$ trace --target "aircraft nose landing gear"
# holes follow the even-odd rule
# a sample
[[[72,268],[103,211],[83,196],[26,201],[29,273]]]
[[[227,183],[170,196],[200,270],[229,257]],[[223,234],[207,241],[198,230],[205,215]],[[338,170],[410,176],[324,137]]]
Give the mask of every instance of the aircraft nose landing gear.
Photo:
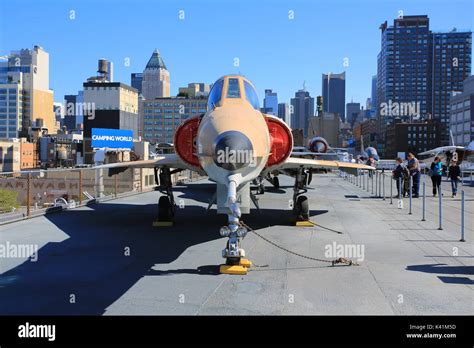
[[[245,250],[240,247],[240,239],[245,237],[248,231],[245,227],[233,224],[228,225],[230,226],[223,226],[220,230],[221,236],[229,238],[226,245],[226,248],[222,250],[222,257],[226,259],[226,263],[230,265],[234,265],[239,264],[241,258],[245,256]]]
[[[237,193],[238,179],[229,176],[228,193],[228,197],[227,201],[229,206],[228,221],[228,225],[221,227],[220,232],[221,236],[228,237],[226,248],[222,250],[222,255],[226,260],[226,264],[220,266],[220,273],[242,275],[247,274],[247,270],[251,263],[245,257],[245,251],[240,246],[240,240],[245,237],[248,232],[247,228],[241,225],[239,220],[241,216],[241,212],[237,200]]]

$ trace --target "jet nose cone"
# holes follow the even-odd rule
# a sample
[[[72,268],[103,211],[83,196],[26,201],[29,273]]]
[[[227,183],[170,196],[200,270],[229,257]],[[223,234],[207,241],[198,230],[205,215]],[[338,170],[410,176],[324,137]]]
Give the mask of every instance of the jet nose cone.
[[[215,142],[214,161],[218,167],[231,171],[235,171],[248,166],[253,163],[254,157],[252,143],[246,135],[238,131],[229,131],[222,133],[217,137]]]

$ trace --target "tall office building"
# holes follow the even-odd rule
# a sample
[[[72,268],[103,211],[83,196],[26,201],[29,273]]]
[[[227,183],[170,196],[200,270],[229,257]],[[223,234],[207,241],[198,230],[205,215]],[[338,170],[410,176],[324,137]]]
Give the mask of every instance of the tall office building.
[[[291,128],[290,121],[290,108],[288,103],[279,103],[278,106],[278,117],[287,123]]]
[[[471,32],[462,33],[454,31],[447,33],[432,33],[429,28],[429,18],[425,15],[407,16],[395,19],[392,26],[388,26],[387,21],[381,25],[381,50],[378,56],[377,79],[377,122],[378,144],[379,151],[383,154],[386,141],[386,127],[395,120],[403,122],[411,122],[419,118],[436,120],[441,123],[441,134],[438,138],[439,145],[447,145],[449,141],[449,98],[453,91],[462,89],[462,81],[470,75],[471,67]]]
[[[371,109],[370,107],[371,113],[371,117],[375,117],[378,103],[377,98],[377,75],[373,75],[375,76],[372,76],[371,91]]]
[[[35,45],[32,50],[28,49],[22,49],[19,51],[13,51],[7,56],[5,61],[0,62],[0,138],[27,137],[31,127],[47,128],[49,133],[54,133],[57,131],[56,126],[56,121],[53,106],[53,91],[49,89],[49,55],[42,47]]]
[[[55,116],[56,125],[57,129],[63,129],[64,123],[64,106],[63,104],[58,102],[54,102],[53,105],[53,109]]]
[[[154,98],[169,97],[170,95],[170,75],[162,58],[158,50],[155,50],[152,55],[147,64],[143,73],[142,84],[142,94],[145,100],[149,100],[156,99]]]
[[[143,73],[132,73],[131,76],[131,87],[132,87],[138,90],[140,94],[142,93],[142,89]]]
[[[358,117],[360,112],[361,112],[361,108],[360,103],[356,103],[352,102],[346,104],[346,116],[347,122],[351,124],[351,127],[353,127]]]
[[[63,125],[66,126],[66,129],[71,132],[75,131],[79,131],[83,129],[84,120],[83,117],[84,95],[84,91],[79,91],[77,95],[64,95],[65,107]]]
[[[306,90],[300,90],[295,93],[295,97],[291,99],[291,110],[290,114],[291,118],[291,125],[292,129],[303,129],[304,137],[306,137],[308,133],[308,125],[310,117],[314,117],[314,100]]]
[[[190,117],[205,113],[207,110],[207,97],[173,97],[169,98],[157,98],[153,100],[141,100],[141,111],[143,114],[141,127],[144,140],[157,144],[160,143],[173,143],[174,135],[176,128],[184,121]]]
[[[345,72],[338,74],[322,74],[322,91],[324,103],[323,106],[323,112],[329,112],[338,113],[340,118],[342,122],[346,122],[345,111]]]
[[[433,119],[438,120],[441,125],[441,145],[449,145],[450,141],[449,131],[450,123],[450,99],[454,91],[463,91],[463,81],[469,77],[471,73],[471,56],[472,32],[458,32],[454,30],[448,33],[433,33],[432,53],[432,104],[431,111]]]
[[[466,146],[474,140],[474,76],[472,75],[464,81],[462,92],[457,93],[451,97],[450,104],[451,115],[450,116],[450,127],[455,145],[460,146]]]
[[[85,163],[92,163],[93,150],[91,147],[92,128],[126,129],[133,131],[133,138],[138,140],[138,130],[139,126],[138,111],[138,90],[120,82],[94,81],[89,80],[88,82],[83,83],[84,91],[84,131]]]
[[[278,112],[278,100],[277,93],[272,91],[271,89],[266,89],[265,91],[264,104],[264,108],[268,114],[273,114],[271,115],[277,116]]]

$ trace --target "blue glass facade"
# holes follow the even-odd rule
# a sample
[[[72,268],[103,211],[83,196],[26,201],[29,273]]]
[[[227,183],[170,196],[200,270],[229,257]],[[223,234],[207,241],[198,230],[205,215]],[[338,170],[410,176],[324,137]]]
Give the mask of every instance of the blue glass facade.
[[[314,99],[310,95],[308,91],[300,90],[295,93],[295,98],[291,99],[290,115],[291,119],[291,129],[303,129],[304,135],[306,137],[308,133],[309,118],[314,116]]]
[[[342,122],[346,122],[345,111],[345,72],[338,74],[323,74],[322,77],[323,112],[338,113],[340,118]]]
[[[266,112],[276,116],[278,115],[278,100],[277,93],[272,91],[271,89],[265,89],[264,108],[269,111]]]
[[[450,119],[450,99],[454,91],[463,91],[463,81],[469,77],[471,72],[471,56],[472,32],[453,32],[447,33],[433,33],[432,62],[433,69],[432,72],[432,91],[433,95],[431,107],[433,118],[440,121],[441,125],[441,145],[449,145],[450,141],[449,131]]]
[[[449,125],[449,95],[455,90],[462,86],[462,81],[470,75],[471,53],[471,33],[432,33],[429,28],[429,18],[425,16],[406,16],[394,20],[393,26],[388,26],[386,22],[381,25],[381,50],[378,56],[376,107],[378,142],[378,149],[383,155],[386,138],[386,127],[396,119],[403,122],[408,122],[418,118],[438,120],[443,125]],[[440,145],[446,145],[449,140],[447,127],[442,127]],[[452,66],[455,56],[459,57],[456,68]],[[404,107],[411,104],[414,108]]]

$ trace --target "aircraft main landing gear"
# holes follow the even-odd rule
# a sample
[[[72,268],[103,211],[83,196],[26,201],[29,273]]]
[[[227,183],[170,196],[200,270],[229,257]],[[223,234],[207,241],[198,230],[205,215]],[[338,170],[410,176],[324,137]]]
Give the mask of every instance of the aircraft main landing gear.
[[[169,168],[161,168],[159,175],[159,182],[158,191],[165,194],[159,198],[158,205],[158,219],[152,223],[155,228],[156,227],[172,226],[174,223],[175,207],[176,207],[172,190],[172,182],[171,175],[172,173]],[[155,181],[157,178],[157,169],[155,169]]]
[[[307,192],[306,186],[308,181],[308,175],[303,168],[298,168],[297,173],[295,177],[294,192],[293,197],[293,213],[295,217],[297,227],[298,226],[302,226],[306,227],[313,226],[315,225],[309,220],[309,202],[308,198],[303,194]]]

